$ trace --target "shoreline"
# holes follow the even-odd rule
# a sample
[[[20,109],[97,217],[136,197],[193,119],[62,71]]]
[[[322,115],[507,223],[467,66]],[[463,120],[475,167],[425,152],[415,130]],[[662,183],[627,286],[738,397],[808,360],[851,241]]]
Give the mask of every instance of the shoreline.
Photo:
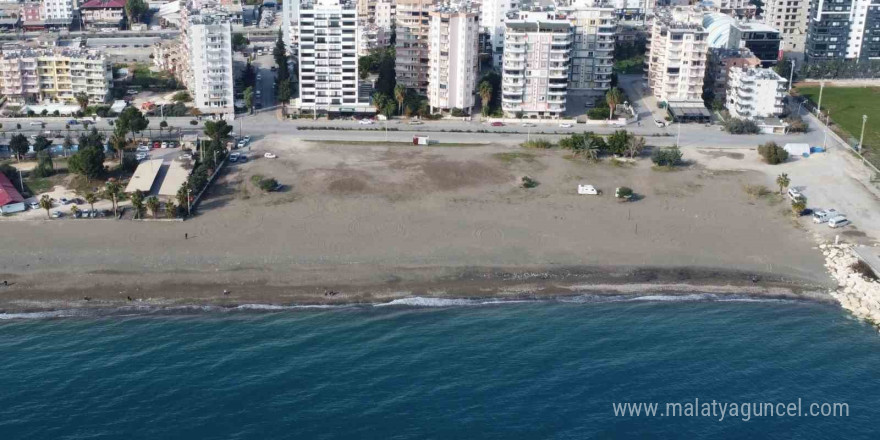
[[[393,303],[419,305],[416,300],[457,301],[550,301],[591,295],[597,298],[708,295],[706,299],[749,298],[795,300],[835,303],[830,284],[777,274],[695,267],[616,267],[582,266],[544,267],[448,268],[420,268],[398,269],[392,279],[378,272],[367,278],[350,277],[346,282],[329,282],[335,278],[319,277],[328,282],[315,283],[314,276],[273,280],[264,273],[261,282],[208,282],[203,278],[210,274],[154,274],[145,281],[142,274],[90,274],[91,284],[52,290],[44,285],[33,285],[28,276],[17,276],[11,285],[0,290],[0,315],[71,310],[137,308],[234,308],[244,306],[272,308],[371,305]],[[125,281],[130,277],[139,277],[140,287],[119,287],[135,285]],[[234,275],[250,279],[255,275],[242,271]],[[29,274],[35,278],[46,277],[44,272]]]

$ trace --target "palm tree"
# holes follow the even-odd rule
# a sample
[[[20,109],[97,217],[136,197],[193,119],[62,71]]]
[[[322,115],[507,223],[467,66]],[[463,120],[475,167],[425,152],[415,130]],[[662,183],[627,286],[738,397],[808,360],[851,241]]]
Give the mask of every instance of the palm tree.
[[[807,205],[807,201],[805,197],[800,197],[792,201],[792,206],[793,215],[798,216],[806,209]]]
[[[493,92],[491,84],[487,81],[484,80],[479,84],[478,89],[478,93],[481,99],[481,103],[483,108],[487,108],[491,100]]]
[[[173,201],[168,201],[165,205],[166,218],[175,218],[176,216],[176,206]]]
[[[146,199],[146,206],[150,211],[153,215],[154,219],[158,217],[158,213],[160,206],[160,202],[154,195]]]
[[[119,199],[121,198],[122,192],[122,187],[120,183],[111,180],[106,183],[105,188],[104,194],[107,199],[111,200],[114,212],[114,216],[118,216],[118,211],[117,211]]]
[[[98,197],[95,193],[91,192],[87,192],[84,197],[84,200],[90,205],[91,211],[94,211],[94,203],[98,202]]]
[[[606,102],[608,103],[610,110],[609,119],[613,118],[614,111],[616,106],[621,102],[622,98],[622,94],[618,88],[614,87],[609,90],[606,94]]]
[[[70,210],[72,217],[76,217],[76,216],[79,211],[79,209],[77,205],[72,205],[70,209]]]
[[[790,184],[790,180],[787,174],[785,173],[781,173],[783,174],[778,175],[776,179],[776,183],[779,187],[780,189],[780,193],[784,192],[785,188],[787,188]]]
[[[46,210],[47,216],[48,217],[50,217],[50,212],[49,212],[52,207],[52,201],[48,194],[44,194],[41,198],[39,202],[40,207]]]
[[[403,107],[403,103],[406,97],[407,88],[401,84],[397,84],[394,89],[394,94],[395,98],[398,103],[399,113],[402,113]]]
[[[136,190],[131,196],[131,204],[135,211],[135,218],[141,218],[144,210],[144,194],[141,190]]]
[[[80,107],[82,112],[85,113],[86,109],[88,108],[89,100],[89,96],[84,92],[78,92],[74,97]]]
[[[254,90],[251,85],[244,90],[243,95],[246,106],[248,109],[249,114],[253,114],[254,102]]]

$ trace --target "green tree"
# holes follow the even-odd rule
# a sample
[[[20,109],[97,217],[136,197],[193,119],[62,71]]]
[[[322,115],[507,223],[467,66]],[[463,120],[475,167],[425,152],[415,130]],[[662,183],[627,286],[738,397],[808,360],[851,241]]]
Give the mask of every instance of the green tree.
[[[807,207],[807,201],[806,197],[802,196],[792,200],[791,205],[794,216],[799,216]]]
[[[248,38],[244,34],[240,33],[233,33],[232,40],[231,44],[234,51],[242,51],[248,46],[249,42]]]
[[[144,203],[145,197],[144,193],[140,190],[136,190],[131,196],[131,201],[132,207],[135,211],[134,218],[139,219],[143,217],[144,210],[145,208]]]
[[[121,112],[115,121],[115,133],[124,137],[128,135],[140,132],[146,129],[149,125],[149,121],[140,110],[132,106],[128,106]]]
[[[245,103],[249,113],[253,115],[254,101],[254,91],[253,87],[247,87],[243,93]]]
[[[34,141],[33,147],[34,151],[38,153],[49,148],[53,144],[46,136],[41,134],[42,135],[38,135]]]
[[[50,217],[50,210],[52,207],[52,201],[48,194],[44,194],[40,199],[39,204],[42,209],[46,210],[47,216],[48,217]]]
[[[138,23],[141,16],[148,10],[148,6],[144,0],[126,0],[124,8],[127,18],[128,16],[129,23]]]
[[[37,153],[38,163],[36,167],[32,171],[34,176],[39,178],[48,177],[54,173],[54,169],[53,162],[50,155],[48,151],[41,151]]]
[[[77,205],[72,205],[70,209],[71,215],[72,217],[76,217],[76,216],[80,210],[79,209]]]
[[[145,202],[146,206],[153,215],[154,219],[158,218],[159,209],[160,207],[160,203],[157,197],[153,196],[147,198]]]
[[[376,84],[376,91],[390,97],[394,95],[394,90],[396,86],[395,67],[395,61],[393,57],[383,57],[378,68],[378,78]]]
[[[286,80],[278,84],[277,98],[284,108],[286,105],[291,98],[291,84],[289,80]]]
[[[213,141],[222,141],[226,140],[233,127],[223,120],[218,121],[206,121],[204,125],[204,134]]]
[[[615,108],[622,100],[622,94],[618,88],[614,87],[606,92],[606,101],[610,109],[609,114],[609,119],[613,118]]]
[[[18,160],[20,161],[22,157],[28,153],[30,146],[29,142],[26,136],[22,134],[15,134],[11,139],[9,145],[11,150],[15,153]]]
[[[84,149],[81,145],[79,150],[68,160],[68,167],[71,172],[85,177],[89,182],[93,179],[101,176],[104,172],[104,164],[105,156],[102,148],[94,146],[86,146]]]
[[[657,149],[653,151],[651,159],[657,166],[672,167],[680,164],[683,156],[680,150],[677,146],[667,148]]]
[[[123,190],[122,185],[118,182],[114,180],[109,180],[111,181],[106,182],[104,192],[104,197],[111,201],[114,213],[114,217],[118,215],[118,203],[122,198],[123,194]]]
[[[110,147],[114,150],[116,155],[120,158],[122,158],[124,154],[124,149],[127,143],[125,136],[115,132],[110,136],[109,143]]]
[[[630,134],[625,130],[618,130],[611,134],[608,138],[607,142],[609,151],[613,154],[618,155],[623,155],[626,151],[629,144],[630,138]]]
[[[89,104],[89,96],[84,92],[79,92],[74,96],[82,112],[86,112],[87,109]]]
[[[783,174],[778,175],[776,179],[776,183],[779,187],[780,191],[782,194],[785,190],[790,184],[790,180],[787,174],[785,173],[781,173]]]
[[[69,133],[65,136],[62,146],[66,157],[73,145],[73,141]]]
[[[398,104],[398,108],[402,114],[403,103],[407,95],[407,91],[406,87],[401,84],[396,84],[393,91],[394,93],[394,97]]]
[[[766,163],[774,165],[784,162],[788,159],[789,155],[785,149],[779,146],[774,142],[771,141],[759,146],[758,151],[759,155],[763,158]]]
[[[99,200],[97,195],[93,192],[87,192],[84,197],[84,200],[90,205],[91,211],[94,211],[94,204]]]
[[[256,70],[253,66],[250,60],[248,60],[242,72],[240,79],[243,87],[254,87],[256,84]]]
[[[488,116],[489,110],[489,104],[491,101],[493,93],[492,85],[488,81],[484,80],[479,83],[478,89],[478,93],[481,99],[482,109],[484,116]]]
[[[188,200],[189,196],[190,188],[187,184],[183,184],[178,190],[176,197],[178,204],[181,208],[189,207]]]
[[[188,91],[180,91],[175,93],[172,97],[172,101],[179,103],[184,103],[193,101],[192,100],[192,98]]]

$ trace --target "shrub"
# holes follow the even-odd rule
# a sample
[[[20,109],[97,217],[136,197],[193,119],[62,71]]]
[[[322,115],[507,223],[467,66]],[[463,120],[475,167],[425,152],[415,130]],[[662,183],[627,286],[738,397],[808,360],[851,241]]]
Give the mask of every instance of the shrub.
[[[652,154],[651,159],[656,165],[661,166],[672,167],[681,164],[682,154],[678,147],[671,147],[669,148],[655,149]]]
[[[773,165],[785,162],[788,158],[789,154],[785,149],[779,146],[774,142],[771,141],[759,146],[758,151],[759,155],[763,158],[766,163]]]
[[[524,188],[534,188],[538,186],[539,182],[536,180],[528,176],[525,176],[521,178],[522,184],[521,186]]]
[[[198,125],[198,121],[196,120],[190,120],[190,125]]]
[[[627,200],[632,199],[634,193],[632,189],[624,186],[616,188],[615,197],[623,200]]]
[[[272,178],[261,179],[258,185],[263,191],[268,192],[275,190],[279,185],[276,179]]]
[[[808,125],[804,122],[802,118],[798,116],[792,116],[784,120],[789,124],[788,129],[788,133],[806,133],[808,130]]]
[[[542,139],[538,138],[539,139],[534,139],[523,143],[522,146],[526,148],[530,148],[547,149],[553,148],[554,146],[550,141],[546,139]]]
[[[589,119],[596,120],[603,120],[608,118],[610,110],[610,108],[606,106],[607,107],[595,107],[587,111],[587,115]]]
[[[760,132],[760,129],[754,121],[735,118],[728,118],[723,125],[724,129],[731,134],[756,134]]]
[[[805,197],[802,196],[797,198],[791,202],[792,211],[795,216],[800,216],[806,210],[807,206],[807,201]]]
[[[451,116],[456,117],[463,117],[468,115],[462,110],[463,109],[458,108],[452,108],[450,112]]]
[[[122,169],[126,172],[131,172],[135,171],[138,165],[138,162],[133,154],[123,154],[121,165]]]

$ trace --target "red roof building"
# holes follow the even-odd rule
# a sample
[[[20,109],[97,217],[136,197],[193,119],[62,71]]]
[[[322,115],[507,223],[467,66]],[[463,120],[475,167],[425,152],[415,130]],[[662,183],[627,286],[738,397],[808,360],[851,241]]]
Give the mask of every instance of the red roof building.
[[[90,0],[80,6],[83,23],[91,27],[118,27],[123,18],[125,4],[125,0]]]
[[[24,199],[6,175],[0,172],[0,206],[2,206],[14,203],[20,203],[24,201]]]

